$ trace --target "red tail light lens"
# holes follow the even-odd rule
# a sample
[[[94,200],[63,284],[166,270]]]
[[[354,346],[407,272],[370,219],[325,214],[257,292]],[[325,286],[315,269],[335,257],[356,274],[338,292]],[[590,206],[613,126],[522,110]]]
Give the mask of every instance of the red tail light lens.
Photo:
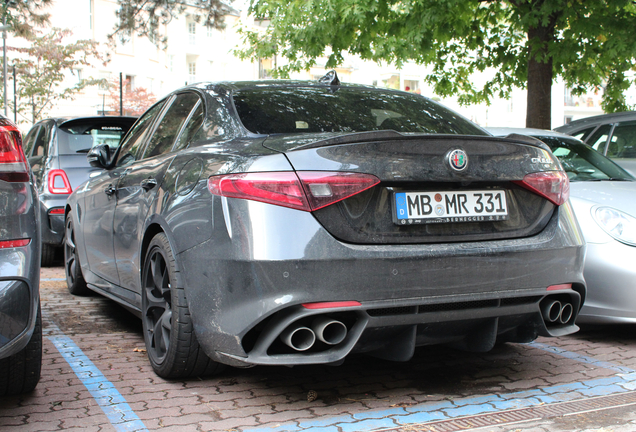
[[[312,210],[317,210],[345,199],[351,196],[373,187],[381,181],[373,175],[356,173],[324,172],[296,172],[303,185],[306,195]]]
[[[210,177],[208,181],[208,188],[212,194],[221,196],[259,201],[305,211],[313,211],[335,203],[372,187],[381,181],[373,175],[355,173],[325,172],[268,172],[264,173],[250,173],[223,175]]]
[[[561,171],[547,171],[545,172],[539,172],[526,175],[522,181],[514,182],[527,189],[530,190],[547,199],[559,207],[568,200],[570,187],[568,178],[565,172]]]
[[[13,125],[7,121],[2,121],[0,124],[0,179],[9,182],[28,182],[30,179],[26,159],[22,147],[22,142],[19,130]]]
[[[30,243],[30,239],[20,239],[18,240],[14,240],[0,241],[0,249],[8,248],[21,247],[28,245]]]
[[[58,169],[53,170],[49,171],[48,178],[48,188],[50,193],[55,194],[68,194],[72,193],[72,189],[67,175],[64,170]]]

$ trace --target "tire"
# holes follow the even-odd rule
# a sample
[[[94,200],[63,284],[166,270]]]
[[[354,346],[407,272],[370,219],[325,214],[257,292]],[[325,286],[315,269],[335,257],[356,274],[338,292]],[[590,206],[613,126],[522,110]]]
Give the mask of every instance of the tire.
[[[142,317],[143,333],[149,360],[156,374],[164,378],[179,378],[210,375],[221,371],[222,365],[210,359],[199,345],[194,330],[183,286],[169,242],[165,234],[159,233],[151,240],[145,257],[142,274]]]
[[[40,379],[42,360],[42,329],[40,309],[38,308],[36,323],[33,334],[26,347],[19,352],[9,357],[0,360],[0,397],[20,394],[30,392],[34,390]]]
[[[51,267],[54,261],[57,248],[50,244],[42,243],[41,248],[42,246],[41,255],[41,267]]]
[[[84,296],[90,293],[83,276],[75,244],[74,227],[74,223],[71,214],[69,213],[66,219],[65,228],[65,235],[63,248],[64,250],[64,263],[67,286],[68,290],[72,295]]]

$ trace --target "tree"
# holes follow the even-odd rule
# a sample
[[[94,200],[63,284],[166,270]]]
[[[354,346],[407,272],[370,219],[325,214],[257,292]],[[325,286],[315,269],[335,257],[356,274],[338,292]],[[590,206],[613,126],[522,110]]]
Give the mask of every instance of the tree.
[[[202,22],[207,27],[221,29],[225,27],[223,17],[231,9],[226,5],[234,0],[191,0],[187,1],[169,0],[118,0],[119,8],[116,12],[118,22],[113,32],[109,37],[111,41],[117,37],[121,42],[125,42],[131,38],[133,34],[146,37],[158,46],[166,47],[167,39],[161,26],[166,26],[174,17],[185,13],[187,4],[188,12],[195,22]]]
[[[156,97],[153,93],[142,87],[136,87],[133,89],[129,80],[124,80],[122,84],[123,89],[123,111],[122,115],[135,116],[139,116],[145,112],[150,106],[156,102]],[[113,115],[119,115],[120,103],[120,85],[119,78],[117,77],[110,80],[108,88],[108,107]]]
[[[42,36],[34,35],[26,37],[30,43],[27,48],[11,48],[12,51],[20,53],[18,57],[13,59],[12,65],[16,67],[18,107],[17,111],[20,116],[30,122],[34,123],[41,119],[48,110],[59,100],[69,99],[88,86],[99,84],[103,81],[91,78],[82,78],[77,76],[79,67],[92,65],[92,61],[104,59],[97,47],[97,42],[89,40],[80,40],[67,44],[63,44],[63,39],[72,33],[68,30],[54,29]],[[65,88],[61,86],[69,73],[77,77],[77,83],[70,87]]]
[[[51,4],[53,0],[1,0],[1,4],[0,8],[2,13],[3,20],[6,24],[11,26],[13,33],[18,36],[33,36],[35,27],[43,26],[49,22],[50,14],[40,11]]]
[[[604,87],[603,109],[610,112],[628,109],[622,92],[635,81],[627,75],[635,66],[636,46],[633,42],[636,5],[632,0],[410,0],[251,0],[249,11],[258,20],[270,23],[264,31],[242,29],[247,48],[236,51],[242,59],[273,58],[276,54],[288,60],[276,71],[280,77],[314,66],[318,57],[328,56],[327,67],[332,68],[343,62],[344,53],[350,53],[372,61],[393,63],[400,67],[404,62],[411,61],[432,67],[425,79],[439,96],[458,95],[461,104],[488,102],[495,96],[507,98],[515,87],[528,89],[526,126],[550,129],[551,84],[560,75],[575,94],[581,94],[591,88]],[[479,72],[489,77],[483,86],[476,86],[473,76]]]

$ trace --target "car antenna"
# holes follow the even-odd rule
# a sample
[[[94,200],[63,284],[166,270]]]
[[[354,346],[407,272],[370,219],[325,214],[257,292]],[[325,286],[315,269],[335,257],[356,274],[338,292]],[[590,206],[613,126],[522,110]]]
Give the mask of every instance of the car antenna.
[[[332,92],[334,92],[338,90],[341,83],[339,79],[335,70],[332,70],[319,79],[319,83],[324,84],[329,84],[331,87]]]

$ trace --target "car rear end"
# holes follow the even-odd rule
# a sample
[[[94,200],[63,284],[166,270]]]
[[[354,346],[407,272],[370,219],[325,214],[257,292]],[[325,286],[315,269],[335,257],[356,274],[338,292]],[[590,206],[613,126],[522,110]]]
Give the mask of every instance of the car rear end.
[[[409,360],[416,346],[446,343],[471,351],[488,351],[498,341],[529,342],[539,335],[557,336],[576,332],[575,319],[586,293],[582,273],[584,242],[568,201],[569,180],[545,144],[531,138],[506,139],[489,137],[479,128],[432,103],[421,109],[432,121],[406,120],[397,107],[381,101],[401,99],[399,93],[382,94],[366,89],[364,110],[351,102],[357,95],[333,97],[344,86],[324,95],[325,105],[294,110],[292,121],[276,117],[281,110],[264,115],[272,99],[288,108],[300,103],[279,94],[260,99],[248,92],[237,91],[233,98],[246,129],[266,136],[262,146],[273,153],[242,165],[242,172],[225,173],[237,165],[229,162],[208,179],[208,188],[212,195],[212,238],[180,254],[188,287],[188,296],[198,338],[208,355],[222,362],[238,365],[336,363],[352,352],[362,352],[393,360]],[[369,125],[355,127],[357,112],[369,112]],[[286,124],[282,135],[267,128]],[[330,130],[328,124],[337,124],[340,130]],[[311,103],[323,96],[311,94]],[[314,118],[323,122],[314,127]]]
[[[64,235],[64,207],[69,194],[93,174],[102,170],[90,166],[86,157],[89,150],[94,146],[100,144],[108,144],[113,154],[118,146],[121,139],[135,121],[135,117],[103,117],[87,117],[58,121],[55,127],[54,140],[54,148],[46,171],[43,177],[40,198],[42,205],[42,220],[47,222],[43,227],[43,243],[56,247],[61,246]]]
[[[39,379],[41,360],[41,329],[39,321],[39,292],[40,248],[39,208],[38,197],[32,182],[30,170],[22,149],[21,132],[5,117],[0,117],[0,396],[28,391],[35,387]]]

